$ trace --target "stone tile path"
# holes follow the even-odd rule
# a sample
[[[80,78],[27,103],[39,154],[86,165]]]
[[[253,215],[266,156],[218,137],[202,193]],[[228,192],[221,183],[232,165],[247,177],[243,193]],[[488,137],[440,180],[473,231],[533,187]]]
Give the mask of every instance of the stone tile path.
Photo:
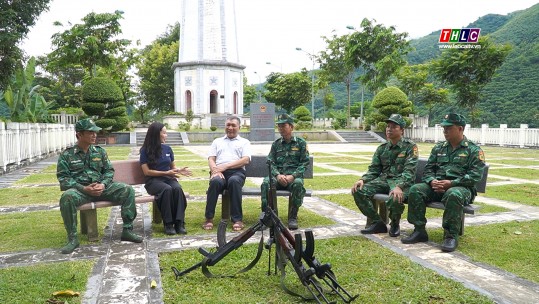
[[[122,223],[118,207],[113,207],[107,228],[100,245],[83,246],[70,255],[62,255],[55,249],[0,254],[0,268],[31,265],[35,263],[42,263],[86,259],[93,259],[97,260],[84,293],[83,303],[162,303],[161,274],[158,262],[158,253],[201,247],[211,248],[216,246],[216,236],[212,234],[153,239],[151,228],[151,214],[147,204],[137,206],[139,214],[134,228],[137,233],[144,235],[144,243],[136,244],[119,241]],[[458,252],[448,253],[441,252],[438,244],[432,242],[410,245],[405,245],[400,242],[400,238],[392,238],[385,234],[364,236],[377,243],[420,264],[456,281],[489,297],[497,303],[539,303],[539,284],[524,280],[501,269],[475,262]],[[365,225],[365,217],[356,210],[350,210],[322,199],[319,195],[335,193],[348,193],[349,189],[336,191],[315,191],[313,197],[305,199],[303,207],[333,220],[337,223],[331,226],[313,229],[316,239],[320,239],[344,236],[360,236],[359,230]],[[510,209],[508,212],[467,216],[466,225],[479,225],[517,220],[526,221],[539,219],[539,208],[478,196],[477,201]],[[47,159],[30,167],[0,177],[0,187],[9,186],[15,181],[55,162],[55,160]],[[37,209],[59,209],[56,205],[38,207],[0,208],[0,213],[22,212]],[[374,151],[375,146],[353,145],[339,145],[338,152],[355,151]],[[310,145],[311,151],[330,153],[336,150],[334,145]],[[253,154],[264,154],[270,148],[266,145],[253,145]],[[202,155],[208,150],[207,146],[187,146],[192,152]],[[428,227],[441,227],[441,219],[433,219],[428,222]],[[409,231],[414,228],[403,220],[402,228]],[[152,280],[156,280],[157,288],[149,288]],[[348,173],[361,175],[356,170]],[[252,238],[252,242],[256,242],[257,238]]]

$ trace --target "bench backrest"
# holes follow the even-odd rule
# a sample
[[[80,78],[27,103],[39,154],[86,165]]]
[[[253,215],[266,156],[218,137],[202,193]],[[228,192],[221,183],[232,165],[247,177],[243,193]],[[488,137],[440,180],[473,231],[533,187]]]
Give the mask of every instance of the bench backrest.
[[[112,161],[112,164],[115,170],[115,172],[113,180],[116,182],[120,182],[132,185],[141,184],[145,184],[145,177],[138,159],[131,159],[129,160]]]
[[[416,179],[415,181],[416,183],[420,183],[422,179],[424,170],[427,163],[427,159],[423,158],[419,158],[416,171],[416,176],[415,174]],[[481,193],[485,193],[486,188],[487,178],[489,166],[490,165],[486,164],[484,170],[483,176],[479,182],[476,186],[477,191]]]
[[[263,177],[268,176],[268,165],[266,164],[267,156],[265,155],[252,155],[250,163],[246,167],[246,177]],[[310,161],[304,173],[304,178],[313,178],[313,156],[310,156]]]

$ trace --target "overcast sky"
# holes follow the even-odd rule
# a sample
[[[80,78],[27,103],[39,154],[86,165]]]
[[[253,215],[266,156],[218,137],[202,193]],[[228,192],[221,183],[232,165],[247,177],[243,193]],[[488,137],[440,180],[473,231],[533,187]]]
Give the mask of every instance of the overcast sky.
[[[304,67],[311,69],[312,63],[306,54],[296,50],[297,46],[310,53],[316,53],[325,48],[321,36],[331,36],[334,29],[338,35],[348,33],[347,26],[359,27],[362,18],[374,19],[386,26],[395,26],[398,32],[407,32],[410,38],[418,38],[443,28],[460,28],[489,13],[504,14],[528,8],[536,4],[538,0],[454,0],[450,1],[422,0],[368,0],[236,0],[236,15],[238,31],[240,64],[246,65],[245,73],[250,83],[257,83],[264,80],[268,73],[281,71],[287,73],[299,70]],[[77,23],[81,23],[81,18],[93,11],[97,13],[124,11],[124,18],[121,22],[124,37],[133,41],[140,40],[143,47],[165,32],[167,26],[180,21],[182,0],[51,0],[50,11],[42,13],[21,47],[30,55],[42,55],[50,52],[50,36],[60,30],[52,25],[54,21]]]

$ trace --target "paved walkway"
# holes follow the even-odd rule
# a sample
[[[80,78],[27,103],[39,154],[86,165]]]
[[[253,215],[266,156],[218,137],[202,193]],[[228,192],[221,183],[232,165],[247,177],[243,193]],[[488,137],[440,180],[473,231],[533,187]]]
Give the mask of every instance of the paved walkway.
[[[35,251],[0,254],[0,268],[51,262],[87,259],[97,259],[82,300],[87,303],[162,303],[161,274],[158,262],[158,253],[201,247],[211,248],[216,246],[216,236],[212,234],[153,239],[151,229],[151,215],[148,204],[137,206],[139,214],[134,228],[137,233],[144,234],[145,241],[141,244],[119,242],[122,223],[118,207],[113,207],[107,228],[100,245],[83,246],[70,255],[60,254],[58,250],[47,249]],[[498,303],[539,303],[539,285],[519,278],[512,274],[497,268],[472,261],[458,252],[444,253],[440,251],[439,244],[430,242],[412,245],[405,245],[400,242],[400,238],[392,238],[385,234],[364,236],[399,254],[406,256],[414,261],[485,295]],[[348,193],[348,189],[338,191],[315,191],[314,196],[304,200],[304,208],[334,220],[336,224],[331,226],[313,229],[316,239],[360,235],[359,231],[365,224],[365,217],[356,210],[351,210],[322,199],[316,195],[335,193]],[[517,220],[526,221],[539,219],[539,208],[478,196],[477,201],[507,208],[512,211],[500,213],[467,216],[466,225],[476,225]],[[0,177],[0,185],[5,186],[26,175],[36,172],[56,161],[48,159],[24,169]],[[57,209],[57,206],[39,206],[41,207],[1,208],[0,213],[19,212],[38,209]],[[356,145],[341,145],[338,152],[365,150],[373,152],[374,148]],[[311,151],[330,153],[336,152],[334,145],[310,145]],[[253,145],[254,154],[264,154],[268,149],[268,145]],[[206,146],[187,147],[192,152],[202,155],[208,150]],[[428,222],[428,227],[441,227],[441,219],[433,219]],[[401,227],[408,232],[413,228],[404,220]],[[157,281],[157,288],[149,288],[152,280]],[[255,236],[250,242],[259,241]],[[193,198],[200,201],[204,198]],[[168,275],[174,274],[164,271]]]

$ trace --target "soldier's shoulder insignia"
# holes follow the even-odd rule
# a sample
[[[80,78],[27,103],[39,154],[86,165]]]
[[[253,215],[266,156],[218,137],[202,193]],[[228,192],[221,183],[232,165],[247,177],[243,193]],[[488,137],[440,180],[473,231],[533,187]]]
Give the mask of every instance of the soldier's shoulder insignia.
[[[292,147],[291,150],[294,151],[299,151],[299,147]]]
[[[485,161],[485,158],[484,153],[481,149],[478,154],[479,160],[484,161]]]
[[[96,157],[91,160],[95,162],[96,161],[101,161],[101,158],[97,157]]]
[[[413,148],[413,156],[416,157],[418,156],[418,148],[415,144]]]

